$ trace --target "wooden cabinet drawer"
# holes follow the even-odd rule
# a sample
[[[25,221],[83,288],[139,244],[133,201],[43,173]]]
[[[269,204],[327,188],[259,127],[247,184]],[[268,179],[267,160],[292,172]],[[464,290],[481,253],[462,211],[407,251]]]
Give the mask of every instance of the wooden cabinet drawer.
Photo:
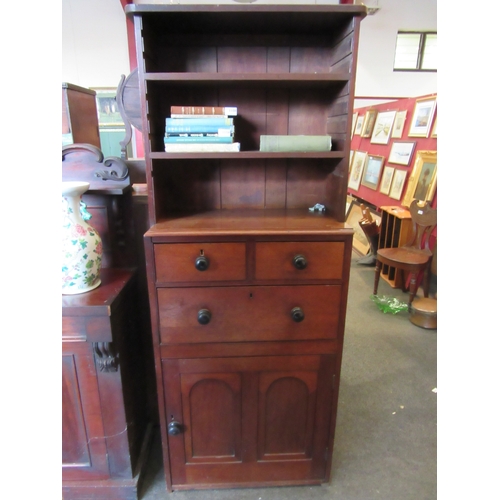
[[[154,244],[154,253],[157,282],[184,282],[227,281],[244,280],[246,276],[246,243],[173,243],[171,244]]]
[[[306,279],[315,280],[319,279],[326,280],[342,279],[344,252],[344,242],[257,242],[256,247],[256,262],[255,279],[260,280],[289,280]]]
[[[161,343],[235,342],[240,341],[334,339],[337,335],[339,319],[339,306],[341,299],[341,287],[337,285],[298,286],[258,286],[201,288],[166,288],[158,289],[158,303]],[[300,312],[294,308],[300,308],[304,316],[301,321],[295,321],[292,316],[292,309],[300,318]],[[199,324],[199,314],[201,322],[209,318],[207,324]]]

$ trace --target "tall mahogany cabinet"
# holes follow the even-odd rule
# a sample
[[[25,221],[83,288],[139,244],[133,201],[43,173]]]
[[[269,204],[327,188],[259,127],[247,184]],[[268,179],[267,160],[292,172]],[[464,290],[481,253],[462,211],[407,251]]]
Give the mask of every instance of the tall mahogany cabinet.
[[[144,236],[165,472],[168,489],[315,484],[328,481],[331,467],[353,232],[344,222],[358,35],[366,7],[348,5],[316,6],[136,5],[125,7],[135,26],[151,227]],[[239,153],[164,153],[165,119],[174,105],[236,106],[235,139],[242,145]],[[258,152],[261,134],[329,134],[333,140],[331,152]],[[318,202],[326,207],[325,212],[308,210]]]

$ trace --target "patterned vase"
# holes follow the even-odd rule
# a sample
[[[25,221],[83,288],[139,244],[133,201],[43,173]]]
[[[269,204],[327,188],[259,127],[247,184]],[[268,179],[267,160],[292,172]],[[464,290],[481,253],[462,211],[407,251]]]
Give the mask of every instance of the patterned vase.
[[[85,219],[90,219],[91,215],[81,205],[81,197],[89,188],[90,184],[86,182],[62,182],[62,227],[63,231],[62,246],[62,294],[80,294],[95,289],[101,284],[100,273],[102,258],[102,240],[98,233]]]

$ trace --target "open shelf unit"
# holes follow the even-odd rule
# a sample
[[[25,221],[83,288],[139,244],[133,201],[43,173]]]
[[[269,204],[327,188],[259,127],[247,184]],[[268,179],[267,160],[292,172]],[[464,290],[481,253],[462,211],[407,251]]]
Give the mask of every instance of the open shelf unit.
[[[134,20],[148,188],[150,229],[144,235],[164,462],[168,489],[319,484],[330,476],[352,245],[352,229],[345,224],[345,212],[359,24],[366,13],[365,6],[147,5],[128,5],[125,12]],[[172,106],[236,106],[234,142],[240,142],[240,153],[166,153],[164,149],[165,122]],[[330,135],[332,147],[328,152],[259,152],[261,135]],[[308,211],[319,202],[326,207],[325,213]]]

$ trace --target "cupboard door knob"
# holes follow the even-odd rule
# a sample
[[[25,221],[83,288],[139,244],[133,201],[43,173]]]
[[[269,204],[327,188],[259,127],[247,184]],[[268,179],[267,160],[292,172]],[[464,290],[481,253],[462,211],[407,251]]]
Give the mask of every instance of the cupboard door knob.
[[[306,268],[307,266],[307,260],[304,255],[299,255],[301,254],[297,255],[293,258],[293,265],[294,265],[296,269],[301,270]]]
[[[182,433],[182,426],[179,422],[173,421],[168,424],[168,431],[167,429],[168,434],[172,436],[176,436]]]
[[[304,321],[303,320],[305,316],[303,310],[299,307],[295,307],[291,310],[291,314],[293,321],[298,322]]]
[[[205,256],[200,256],[196,259],[195,264],[195,266],[197,270],[202,271],[204,271],[208,269],[209,265],[209,259]]]
[[[211,314],[210,310],[206,309],[200,309],[198,312],[198,321],[201,325],[205,325],[209,323],[211,319]]]

